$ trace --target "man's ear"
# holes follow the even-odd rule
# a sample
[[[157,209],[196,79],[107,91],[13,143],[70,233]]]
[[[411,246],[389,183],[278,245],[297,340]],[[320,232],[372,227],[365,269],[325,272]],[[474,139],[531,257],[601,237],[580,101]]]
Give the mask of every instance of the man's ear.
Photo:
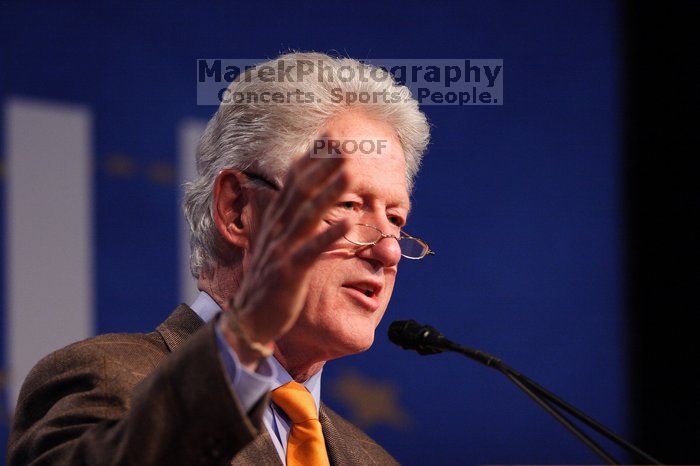
[[[244,175],[235,169],[225,169],[219,173],[214,183],[213,200],[213,211],[216,228],[226,244],[244,249],[248,249],[250,242],[251,227],[250,222],[252,218],[247,211],[251,207],[247,193],[242,187]]]

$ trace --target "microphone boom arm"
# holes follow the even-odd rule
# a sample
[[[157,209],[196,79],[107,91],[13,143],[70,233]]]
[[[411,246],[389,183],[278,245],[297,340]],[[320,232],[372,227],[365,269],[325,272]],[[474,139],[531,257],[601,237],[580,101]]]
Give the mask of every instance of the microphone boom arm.
[[[660,465],[660,462],[581,411],[557,396],[526,376],[511,368],[500,359],[487,353],[460,345],[449,340],[433,327],[421,325],[411,319],[407,321],[396,321],[391,324],[389,330],[389,338],[392,342],[405,349],[412,349],[423,355],[435,354],[449,351],[461,354],[486,366],[497,370],[505,376],[595,453],[610,464],[620,464],[617,460],[563,415],[559,409],[564,411],[622,448],[638,456],[650,464]]]

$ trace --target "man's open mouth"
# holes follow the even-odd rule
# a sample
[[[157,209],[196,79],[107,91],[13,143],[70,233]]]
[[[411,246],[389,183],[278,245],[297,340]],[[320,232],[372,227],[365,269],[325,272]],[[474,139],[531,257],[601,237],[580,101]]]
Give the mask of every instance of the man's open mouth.
[[[382,286],[379,282],[362,281],[348,283],[341,286],[353,289],[358,291],[366,296],[370,298],[377,296],[381,290]]]

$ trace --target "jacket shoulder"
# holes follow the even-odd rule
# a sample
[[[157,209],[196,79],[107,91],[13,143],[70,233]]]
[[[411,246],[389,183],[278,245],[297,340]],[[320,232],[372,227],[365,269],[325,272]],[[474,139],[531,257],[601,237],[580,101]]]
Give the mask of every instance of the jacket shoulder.
[[[78,390],[82,387],[87,390],[100,386],[109,386],[112,390],[117,392],[130,390],[164,360],[167,355],[167,348],[161,336],[156,332],[144,334],[133,334],[121,333],[105,334],[74,343],[51,353],[43,358],[31,369],[22,386],[19,397],[18,404],[28,397],[35,398],[36,391],[49,392],[56,388],[69,385]]]
[[[89,359],[106,357],[112,359],[121,360],[142,365],[156,365],[168,354],[168,349],[162,337],[158,331],[147,333],[108,333],[89,338],[69,345],[51,354],[47,358],[60,356],[81,359],[85,358]]]
[[[71,344],[51,353],[40,360],[34,367],[28,377],[40,375],[43,370],[49,369],[53,372],[72,368],[98,366],[107,366],[114,370],[121,366],[126,369],[134,370],[139,367],[148,368],[153,368],[159,364],[166,355],[168,351],[162,338],[156,331],[149,333],[119,333],[105,334],[93,337]]]

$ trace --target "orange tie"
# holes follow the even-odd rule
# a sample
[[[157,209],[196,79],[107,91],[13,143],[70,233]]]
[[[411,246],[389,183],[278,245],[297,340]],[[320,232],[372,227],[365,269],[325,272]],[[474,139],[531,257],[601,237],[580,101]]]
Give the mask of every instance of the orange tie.
[[[288,466],[329,466],[329,460],[326,449],[321,425],[318,418],[316,406],[313,397],[305,387],[294,380],[272,391],[272,401],[283,410],[292,422],[292,426],[288,440],[286,457]]]

